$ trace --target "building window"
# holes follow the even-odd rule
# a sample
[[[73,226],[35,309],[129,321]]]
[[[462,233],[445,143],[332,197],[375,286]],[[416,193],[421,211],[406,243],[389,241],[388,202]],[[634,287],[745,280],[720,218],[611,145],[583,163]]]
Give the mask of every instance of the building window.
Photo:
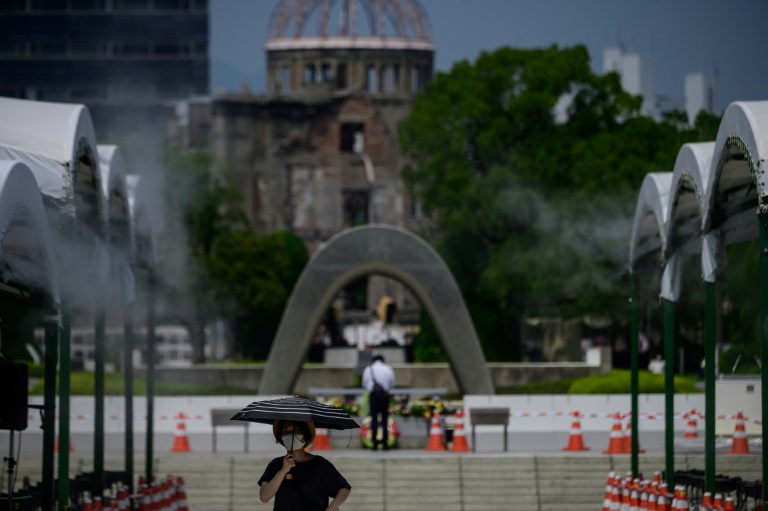
[[[304,69],[304,84],[311,84],[315,82],[315,66],[311,64],[307,64]]]
[[[364,190],[347,190],[343,192],[343,203],[344,227],[349,228],[360,225],[368,224],[369,196],[369,192]]]
[[[366,88],[369,93],[376,93],[376,83],[377,85],[376,76],[376,68],[373,66],[368,66],[367,70],[366,81]]]
[[[342,123],[340,129],[340,151],[342,152],[351,153],[358,149],[362,152],[362,147],[356,147],[356,141],[360,141],[364,133],[364,123]],[[357,146],[363,145],[358,142]]]
[[[346,64],[340,64],[337,66],[336,87],[339,89],[343,89],[347,87],[347,71]]]
[[[321,69],[320,80],[323,83],[328,83],[333,81],[332,65],[326,63],[321,65]]]

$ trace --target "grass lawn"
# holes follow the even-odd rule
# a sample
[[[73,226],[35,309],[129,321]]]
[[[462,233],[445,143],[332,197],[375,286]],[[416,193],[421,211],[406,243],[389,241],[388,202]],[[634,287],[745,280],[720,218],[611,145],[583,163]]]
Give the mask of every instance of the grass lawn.
[[[537,394],[630,394],[630,370],[613,370],[604,375],[529,384],[495,389],[498,394],[532,395]],[[155,395],[162,396],[197,395],[253,395],[253,391],[221,387],[215,387],[186,383],[159,381],[155,380]],[[94,395],[94,374],[90,372],[74,372],[71,376],[71,395]],[[639,374],[639,393],[664,393],[664,376],[655,374],[642,370]],[[105,373],[105,395],[125,395],[123,375],[119,373]],[[704,391],[695,387],[696,379],[694,375],[674,377],[676,393],[700,393]],[[146,395],[146,380],[134,378],[134,395]],[[44,395],[44,383],[41,378],[29,394],[36,395]],[[445,399],[461,399],[461,395],[451,395]]]

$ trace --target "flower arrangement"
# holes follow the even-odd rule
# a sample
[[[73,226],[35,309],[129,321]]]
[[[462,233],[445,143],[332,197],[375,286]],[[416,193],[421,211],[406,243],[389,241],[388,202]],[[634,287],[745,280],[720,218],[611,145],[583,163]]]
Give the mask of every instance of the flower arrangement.
[[[410,401],[407,396],[392,396],[390,407],[390,413],[395,416],[412,417],[421,417],[430,420],[436,411],[442,415],[454,413],[443,400],[437,399]],[[341,398],[334,398],[323,402],[327,404],[341,408],[351,416],[368,416],[368,400],[366,394],[356,399],[346,401]]]

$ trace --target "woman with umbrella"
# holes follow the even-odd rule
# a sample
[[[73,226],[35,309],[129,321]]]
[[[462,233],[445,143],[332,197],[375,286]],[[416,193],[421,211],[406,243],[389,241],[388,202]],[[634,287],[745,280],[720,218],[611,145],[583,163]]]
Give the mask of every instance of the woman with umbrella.
[[[315,426],[337,429],[359,427],[343,410],[300,398],[288,398],[277,400],[254,402],[231,419],[272,423],[274,439],[288,450],[287,455],[271,460],[258,482],[260,500],[265,503],[275,497],[274,511],[337,511],[351,493],[351,486],[329,460],[305,451],[315,438]]]

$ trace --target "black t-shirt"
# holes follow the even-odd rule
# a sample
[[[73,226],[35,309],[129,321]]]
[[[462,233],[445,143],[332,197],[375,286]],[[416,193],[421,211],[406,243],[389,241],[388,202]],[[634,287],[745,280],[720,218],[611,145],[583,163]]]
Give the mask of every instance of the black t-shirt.
[[[283,480],[275,496],[275,503],[273,509],[277,511],[323,511],[327,509],[329,499],[335,497],[339,489],[343,488],[352,489],[348,482],[328,460],[320,456],[315,455],[310,459],[302,463],[297,462],[291,471],[293,478]],[[282,467],[283,463],[283,457],[277,457],[270,462],[258,482],[259,487],[264,483],[272,480]]]

